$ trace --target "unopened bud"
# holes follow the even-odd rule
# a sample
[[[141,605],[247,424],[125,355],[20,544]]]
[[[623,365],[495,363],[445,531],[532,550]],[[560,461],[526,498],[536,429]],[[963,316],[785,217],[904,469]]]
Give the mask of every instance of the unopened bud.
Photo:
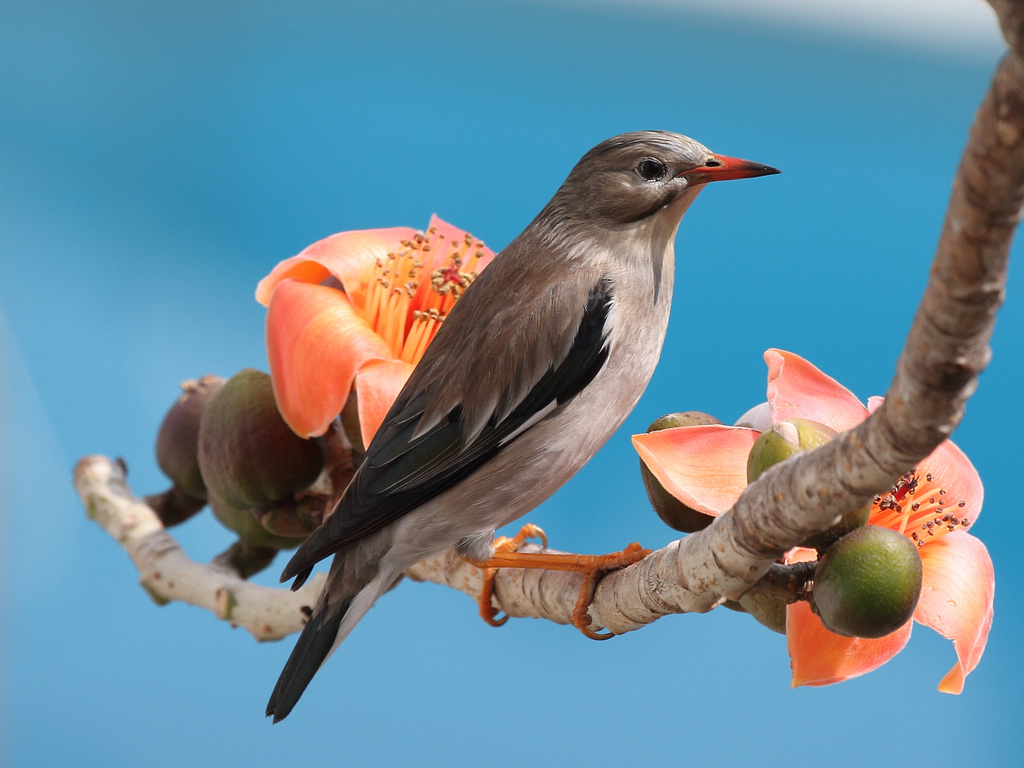
[[[305,539],[322,523],[327,499],[319,496],[305,496],[295,499],[283,499],[259,516],[260,525],[271,534],[300,542]]]
[[[641,476],[650,502],[658,515],[667,525],[678,531],[689,533],[702,530],[710,525],[714,517],[689,507],[674,496],[667,490],[641,460],[640,465]],[[647,428],[648,433],[671,428],[717,424],[722,423],[708,414],[696,411],[667,414],[657,419]]]
[[[794,418],[779,422],[759,436],[753,445],[748,456],[747,469],[747,483],[753,483],[769,468],[799,452],[816,448],[832,440],[838,434],[826,425],[800,418]]]
[[[238,535],[239,539],[246,547],[279,550],[296,548],[306,537],[291,537],[274,535],[262,525],[261,518],[265,514],[261,509],[235,507],[212,492],[209,496],[209,504],[215,516],[221,524]]]
[[[181,385],[182,393],[168,411],[163,420],[156,441],[156,458],[161,470],[183,492],[192,498],[202,500],[206,498],[206,490],[197,459],[200,418],[207,403],[225,382],[222,377],[207,375],[199,379],[186,381]]]
[[[752,447],[748,456],[747,469],[748,482],[753,483],[770,467],[800,452],[815,449],[831,441],[838,433],[826,425],[802,418],[793,418],[779,422],[759,436]],[[846,512],[836,524],[802,542],[801,546],[822,550],[846,534],[866,524],[869,519],[871,504]]]
[[[877,638],[890,634],[911,619],[920,596],[922,581],[922,564],[918,549],[910,539],[894,530],[866,525],[841,538],[824,553],[815,572],[813,590],[813,606],[826,628],[837,634],[856,637]]]
[[[211,495],[215,495],[235,508],[263,507],[309,487],[317,478],[323,468],[325,452],[322,438],[302,439],[289,428],[277,409],[269,375],[252,369],[245,369],[224,384],[204,409],[200,425],[198,458],[203,478]]]

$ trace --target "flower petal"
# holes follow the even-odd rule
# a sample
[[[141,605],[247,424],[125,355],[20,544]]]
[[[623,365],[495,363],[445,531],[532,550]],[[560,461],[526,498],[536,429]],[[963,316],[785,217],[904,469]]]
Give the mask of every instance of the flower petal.
[[[922,594],[914,615],[915,620],[934,629],[953,643],[959,661],[939,684],[939,691],[958,694],[962,691],[965,677],[977,666],[984,651],[993,617],[994,583],[993,565],[984,544],[966,531],[958,530],[928,543],[920,549],[923,568]]]
[[[862,675],[879,667],[895,656],[908,643],[913,622],[909,621],[901,628],[882,638],[874,639],[845,637],[831,632],[825,628],[818,616],[812,612],[808,603],[800,601],[787,607],[786,637],[791,661],[793,687],[804,685],[819,686],[840,682]]]
[[[759,432],[763,432],[771,429],[774,424],[772,417],[772,411],[769,402],[763,402],[751,408],[746,412],[736,421],[735,426],[740,426],[750,428]]]
[[[402,240],[410,239],[417,234],[417,230],[407,227],[349,231],[335,234],[311,244],[300,253],[279,263],[257,286],[256,297],[260,303],[268,306],[275,287],[284,279],[294,279],[318,284],[332,274],[340,281],[356,306],[362,306],[371,272],[377,258],[382,258],[390,252],[398,250]]]
[[[278,407],[289,426],[301,437],[322,435],[346,402],[356,371],[367,360],[391,358],[390,351],[382,339],[357,315],[345,294],[333,288],[286,278],[277,285],[271,297],[266,322],[266,342],[271,375]]]
[[[775,349],[768,349],[763,356],[769,368],[767,393],[775,423],[790,418],[803,418],[822,423],[838,431],[847,430],[866,419],[867,411],[854,394],[803,358],[795,354]]]
[[[686,505],[701,512],[716,515],[731,508],[747,485],[746,465],[749,452],[759,433],[750,429],[720,425],[705,425],[669,429],[632,436],[633,445],[646,465],[667,490]]]
[[[415,366],[399,360],[374,360],[366,363],[360,368],[356,376],[356,387],[359,419],[363,445],[368,446]]]

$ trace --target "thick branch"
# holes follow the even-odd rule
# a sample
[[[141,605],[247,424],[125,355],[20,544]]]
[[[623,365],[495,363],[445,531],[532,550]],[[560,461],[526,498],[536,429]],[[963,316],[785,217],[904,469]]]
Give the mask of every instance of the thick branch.
[[[246,627],[258,640],[275,640],[301,629],[322,588],[324,575],[318,575],[297,592],[255,585],[245,581],[226,568],[193,562],[161,524],[155,513],[128,488],[123,463],[96,455],[82,458],[74,469],[74,484],[89,515],[126,550],[141,574],[140,582],[158,605],[177,600],[209,611],[234,625]],[[583,580],[579,575],[550,571],[500,570],[496,582],[497,606],[510,616],[542,618],[567,625]],[[481,591],[481,572],[449,550],[422,561],[405,572],[412,579],[445,585],[476,598]],[[605,580],[591,611],[619,633],[635,627],[619,615],[632,613],[631,598],[605,586],[620,577],[615,575]],[[792,570],[776,565],[773,579],[767,579],[755,589],[781,599],[793,599],[795,589],[786,587],[787,579],[799,579],[798,571],[807,564],[797,564]],[[536,546],[526,546],[522,551],[542,551]],[[657,615],[680,612],[670,607]]]

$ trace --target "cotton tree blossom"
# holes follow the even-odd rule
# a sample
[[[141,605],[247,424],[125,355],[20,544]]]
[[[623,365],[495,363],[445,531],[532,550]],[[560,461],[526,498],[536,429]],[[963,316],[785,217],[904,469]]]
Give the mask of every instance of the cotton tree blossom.
[[[453,305],[495,254],[476,238],[434,216],[424,233],[407,227],[341,232],[314,243],[295,256],[281,262],[259,283],[255,298],[267,307],[266,338],[270,370],[278,406],[290,428],[303,437],[322,435],[342,409],[355,386],[362,442],[367,445],[414,367]]]
[[[827,630],[805,601],[788,606],[786,628],[794,685],[825,685],[858,676],[883,665],[907,644],[914,621],[932,628],[953,642],[958,662],[939,683],[940,692],[961,693],[965,678],[979,662],[986,644],[993,614],[994,574],[991,560],[982,542],[968,532],[982,510],[983,488],[978,474],[963,452],[947,439],[915,469],[899,479],[888,493],[875,497],[868,524],[897,530],[917,544],[923,567],[923,589],[912,620],[890,635],[876,639],[843,637]],[[713,516],[729,510],[746,486],[746,458],[760,431],[791,417],[821,422],[837,431],[850,430],[881,404],[881,398],[872,398],[866,408],[851,392],[796,354],[770,349],[764,355],[769,368],[767,405],[747,413],[740,421],[751,426],[706,425],[671,429],[634,436],[633,442],[643,461],[667,490],[692,509]],[[796,550],[786,555],[789,561],[814,559],[812,550]]]

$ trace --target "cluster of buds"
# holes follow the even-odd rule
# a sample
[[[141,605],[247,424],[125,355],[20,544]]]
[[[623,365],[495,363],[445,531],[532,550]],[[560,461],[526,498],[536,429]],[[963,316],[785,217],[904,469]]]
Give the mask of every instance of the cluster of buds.
[[[157,464],[173,483],[168,491],[145,499],[167,527],[179,524],[208,505],[219,522],[238,536],[237,541],[216,560],[246,578],[268,566],[278,551],[295,548],[315,530],[329,512],[354,470],[353,449],[337,419],[322,436],[307,439],[297,436],[284,421],[276,404],[269,375],[247,368],[227,380],[211,375],[183,383],[183,392],[165,416],[156,441]]]

